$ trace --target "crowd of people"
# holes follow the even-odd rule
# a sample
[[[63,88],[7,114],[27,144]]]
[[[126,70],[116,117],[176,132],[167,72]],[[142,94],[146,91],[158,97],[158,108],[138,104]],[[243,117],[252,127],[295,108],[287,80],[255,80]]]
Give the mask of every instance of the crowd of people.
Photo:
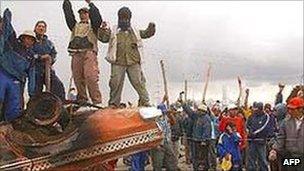
[[[225,106],[219,101],[207,106],[205,102],[194,103],[186,99],[180,98],[174,103],[169,106],[165,105],[168,97],[164,96],[163,101],[156,107],[161,110],[163,115],[156,120],[164,135],[162,143],[156,148],[149,151],[134,154],[129,157],[129,163],[132,170],[144,170],[150,155],[153,170],[160,171],[163,167],[167,170],[179,170],[178,163],[181,155],[180,150],[181,143],[185,148],[186,163],[192,166],[193,170],[240,170],[245,169],[250,171],[257,170],[265,171],[269,169],[274,170],[303,170],[303,164],[292,167],[282,166],[283,160],[287,158],[301,158],[303,163],[304,147],[304,126],[303,122],[304,104],[303,92],[299,91],[297,96],[284,103],[282,93],[285,86],[281,85],[275,101],[275,106],[261,102],[255,102],[251,105],[248,104],[249,90],[246,90],[245,104],[233,103]],[[80,104],[89,102],[87,91],[92,102],[95,106],[101,106],[102,98],[99,88],[99,71],[97,59],[98,51],[97,46],[98,40],[104,43],[110,43],[106,59],[111,65],[110,92],[109,107],[121,107],[121,96],[125,75],[127,74],[130,81],[139,96],[138,106],[150,106],[149,97],[145,84],[146,81],[141,68],[142,58],[141,50],[142,46],[142,39],[151,38],[155,33],[155,24],[150,22],[146,30],[138,30],[130,24],[132,14],[129,8],[123,7],[118,12],[118,25],[111,28],[104,22],[98,9],[90,0],[86,0],[90,8],[82,8],[78,11],[80,22],[76,21],[70,0],[64,0],[63,9],[68,28],[71,32],[71,39],[68,45],[68,51],[72,57],[72,72],[78,97],[70,97]],[[26,79],[28,83],[28,93],[31,98],[43,91],[43,86],[48,84],[46,76],[46,63],[54,64],[56,60],[56,51],[55,46],[46,34],[48,24],[44,21],[38,21],[34,27],[34,31],[28,29],[18,36],[11,23],[12,15],[10,10],[6,9],[0,21],[0,110],[1,121],[12,122],[22,116],[24,105],[23,97]],[[66,99],[65,88],[53,69],[50,69],[50,92],[56,95],[65,103]],[[108,163],[115,168],[117,160],[113,160]]]
[[[166,126],[162,126],[165,134],[165,138],[163,144],[150,152],[153,170],[159,171],[166,167],[166,170],[178,170],[178,162],[181,155],[179,146],[183,145],[185,149],[186,164],[191,165],[193,170],[247,170],[252,171],[259,170],[263,171],[272,170],[303,170],[303,164],[296,166],[283,166],[284,159],[295,158],[303,160],[304,154],[304,128],[303,119],[304,101],[302,89],[299,91],[297,96],[292,98],[285,104],[283,100],[282,92],[285,86],[279,85],[279,91],[276,98],[274,108],[269,103],[255,102],[249,106],[246,99],[245,104],[241,105],[231,104],[224,107],[220,101],[217,101],[208,107],[205,103],[194,103],[180,99],[176,103],[172,104],[167,108],[164,102],[168,99],[165,95],[163,102],[157,106],[163,113],[163,121]],[[137,158],[131,158],[133,170],[144,170],[145,164],[145,160],[138,160]],[[248,99],[249,90],[246,90],[247,96]]]

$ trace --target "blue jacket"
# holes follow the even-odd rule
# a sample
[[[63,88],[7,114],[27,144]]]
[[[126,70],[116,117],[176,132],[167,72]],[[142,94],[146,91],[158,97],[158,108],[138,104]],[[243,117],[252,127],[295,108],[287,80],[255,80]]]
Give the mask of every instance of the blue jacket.
[[[195,112],[188,106],[190,105],[183,105],[183,110],[188,114],[190,118],[193,122],[192,133],[192,139],[195,141],[200,141],[198,142],[210,140],[211,136],[211,120],[208,114],[207,113]]]
[[[212,139],[216,139],[220,136],[219,127],[219,118],[215,116],[212,114],[210,114],[211,124],[211,137]]]
[[[248,134],[249,142],[253,141],[261,143],[266,143],[266,139],[270,137],[274,132],[276,127],[275,122],[273,122],[273,120],[268,114],[262,113],[254,113],[248,118],[247,123]],[[262,126],[266,124],[266,127],[261,131],[257,133],[253,133],[257,130],[263,127]],[[267,122],[267,118],[268,118],[268,122],[267,125],[266,122]]]
[[[3,17],[3,31],[0,37],[0,69],[2,70],[9,76],[20,81],[23,85],[28,77],[28,91],[30,96],[33,96],[35,92],[35,68],[33,64],[34,62],[34,54],[32,50],[25,48],[22,44],[17,38],[15,31],[11,23],[11,12],[7,9],[5,9]]]
[[[52,64],[54,64],[56,60],[56,56],[57,52],[54,45],[48,38],[45,34],[43,37],[39,39],[39,41],[35,43],[33,47],[33,51],[39,56],[37,62],[36,62],[38,66],[40,69],[44,69],[44,66],[43,61],[41,61],[39,57],[43,55],[48,54],[51,56],[52,60]]]
[[[225,132],[220,135],[217,147],[217,153],[220,158],[226,157],[224,156],[228,154],[228,153],[232,155],[232,162],[234,165],[237,164],[241,164],[241,156],[239,144],[240,142],[240,137],[237,133],[229,134]]]

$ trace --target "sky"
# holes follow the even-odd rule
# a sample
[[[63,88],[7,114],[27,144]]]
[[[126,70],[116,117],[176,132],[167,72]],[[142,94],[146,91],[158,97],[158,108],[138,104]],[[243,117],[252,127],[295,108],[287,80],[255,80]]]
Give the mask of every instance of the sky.
[[[303,2],[299,1],[201,1],[92,1],[99,9],[103,18],[109,25],[117,24],[117,10],[123,6],[128,6],[132,12],[132,25],[139,29],[145,29],[149,22],[154,22],[156,26],[156,33],[154,37],[144,40],[145,50],[143,69],[148,82],[161,82],[159,60],[164,59],[169,82],[181,82],[185,79],[195,82],[203,82],[208,63],[212,66],[211,80],[215,81],[235,79],[238,75],[247,81],[278,83],[294,84],[299,83],[303,74]],[[5,8],[10,8],[13,14],[13,24],[18,34],[27,29],[32,29],[37,20],[45,20],[48,24],[48,36],[54,43],[58,52],[57,61],[54,67],[59,77],[63,79],[66,87],[71,74],[70,67],[71,58],[66,50],[70,35],[64,19],[62,8],[62,1],[13,1],[1,0],[1,14]],[[108,45],[99,42],[99,52],[98,57],[101,74],[102,87],[108,87],[110,66],[104,59]],[[86,6],[85,1],[72,1],[74,12],[81,7]]]

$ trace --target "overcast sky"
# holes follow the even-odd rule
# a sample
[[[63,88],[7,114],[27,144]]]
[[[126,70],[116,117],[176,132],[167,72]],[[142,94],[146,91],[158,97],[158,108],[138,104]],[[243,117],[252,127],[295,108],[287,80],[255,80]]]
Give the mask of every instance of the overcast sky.
[[[299,81],[303,68],[303,2],[299,1],[288,2],[278,1],[265,2],[261,1],[245,2],[235,1],[221,2],[193,1],[189,2],[175,1],[93,1],[100,11],[105,21],[112,25],[117,23],[117,12],[120,7],[127,6],[133,11],[132,22],[140,29],[145,29],[150,21],[155,22],[157,31],[154,37],[144,41],[145,45],[145,62],[144,69],[149,81],[154,80],[159,77],[159,60],[164,58],[167,68],[169,81],[181,81],[185,78],[192,79],[199,81],[203,79],[202,75],[206,70],[207,62],[212,62],[213,72],[212,76],[213,80],[235,78],[238,74],[247,79],[289,82]],[[5,8],[10,8],[13,14],[13,24],[18,34],[25,29],[32,29],[37,20],[45,20],[48,24],[48,34],[50,39],[54,41],[58,52],[58,59],[55,67],[60,77],[64,79],[66,83],[70,76],[70,58],[66,51],[70,33],[65,22],[62,9],[62,1],[1,1],[1,14]],[[99,60],[103,79],[107,82],[109,78],[109,64],[104,60],[107,44],[98,43],[100,47]],[[72,1],[74,11],[87,4],[83,1]]]

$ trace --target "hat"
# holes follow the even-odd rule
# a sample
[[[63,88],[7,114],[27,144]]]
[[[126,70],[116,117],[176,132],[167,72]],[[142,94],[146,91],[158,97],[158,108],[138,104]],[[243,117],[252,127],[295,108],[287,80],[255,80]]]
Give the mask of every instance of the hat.
[[[84,7],[80,9],[79,8],[78,13],[85,12],[89,13],[89,9],[86,7]]]
[[[236,104],[232,103],[227,106],[229,110],[230,109],[234,109],[237,108]]]
[[[197,110],[207,111],[207,106],[205,104],[201,103],[200,103],[197,108],[199,109]]]
[[[290,100],[289,101],[287,107],[293,109],[304,107],[304,100],[302,98],[298,97],[295,97]]]
[[[29,36],[32,37],[36,42],[36,35],[34,31],[30,30],[26,30],[21,34],[19,35],[19,39],[20,39],[24,36]]]
[[[285,85],[284,84],[280,82],[278,85],[280,86],[278,87],[285,87]]]

